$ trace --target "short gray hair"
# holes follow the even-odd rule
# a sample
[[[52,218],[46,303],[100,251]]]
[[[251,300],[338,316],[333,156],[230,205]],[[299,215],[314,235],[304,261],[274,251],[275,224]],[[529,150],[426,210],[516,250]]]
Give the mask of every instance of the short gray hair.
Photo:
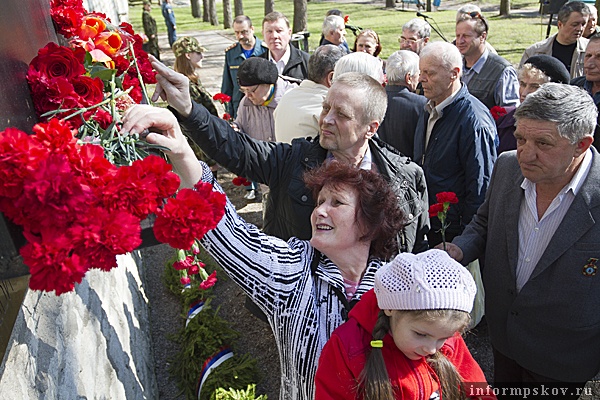
[[[344,19],[342,17],[335,15],[328,15],[324,20],[322,27],[322,33],[325,37],[329,32],[336,30],[336,29],[345,27]]]
[[[449,71],[455,68],[459,68],[459,78],[462,72],[463,64],[461,53],[455,45],[445,42],[439,41],[431,43],[424,47],[420,54],[420,58],[422,59],[429,56],[435,57],[442,66]]]
[[[413,76],[419,73],[419,56],[414,52],[407,50],[400,50],[391,54],[387,60],[386,65],[386,73],[389,84],[404,84],[406,75],[409,74]]]
[[[365,74],[356,72],[348,72],[337,77],[332,86],[344,86],[360,93],[352,94],[362,100],[362,107],[360,107],[362,114],[362,123],[367,124],[374,120],[381,122],[384,118],[387,107],[387,95],[385,90],[381,84],[375,79]]]
[[[333,79],[334,81],[341,75],[348,72],[359,72],[370,76],[378,81],[382,84],[384,79],[382,61],[378,58],[363,52],[355,52],[344,56],[335,64]]]
[[[577,12],[581,14],[585,17],[590,15],[590,11],[587,5],[580,1],[571,1],[564,4],[560,9],[557,15],[557,20],[564,24],[568,21],[570,16],[573,12]]]
[[[308,63],[308,79],[317,83],[322,83],[330,72],[334,70],[335,65],[344,55],[341,49],[337,46],[326,44],[318,47],[310,57]]]
[[[557,124],[557,129],[560,136],[565,138],[574,144],[587,136],[593,136],[597,121],[598,110],[592,98],[585,91],[578,87],[566,84],[552,83],[545,83],[536,91],[529,94],[515,112],[515,118],[517,122],[521,119],[528,119],[553,122]]]
[[[431,33],[431,29],[430,24],[423,20],[418,18],[415,18],[410,20],[403,25],[402,30],[405,30],[416,33],[419,38],[429,38]]]
[[[481,8],[478,6],[474,4],[466,4],[458,9],[456,16],[456,22],[458,23],[459,21],[463,15],[467,15],[473,12],[477,12],[477,13],[481,14]]]

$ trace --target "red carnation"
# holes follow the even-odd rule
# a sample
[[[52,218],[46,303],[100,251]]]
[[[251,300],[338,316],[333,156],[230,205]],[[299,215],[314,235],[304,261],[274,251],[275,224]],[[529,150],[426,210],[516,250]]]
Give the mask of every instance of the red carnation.
[[[209,289],[210,288],[216,284],[217,280],[216,275],[216,271],[214,271],[208,278],[201,283],[200,282],[199,288],[203,290]]]
[[[503,116],[507,114],[507,112],[506,108],[499,106],[493,106],[490,110],[490,112],[494,120],[498,120],[501,116]]]
[[[154,225],[154,232],[157,239],[164,243],[168,243],[171,247],[189,250],[196,239],[201,239],[207,231],[214,228],[224,213],[225,195],[221,193],[211,192],[207,195],[203,185],[212,186],[208,184],[197,185],[201,190],[181,189],[176,197],[169,200],[162,210],[157,211],[157,218]]]
[[[218,93],[213,96],[213,100],[218,101],[222,103],[228,103],[231,101],[231,97],[229,95],[222,93]]]
[[[243,177],[238,176],[234,178],[233,177],[232,183],[236,186],[248,186],[252,183]]]
[[[228,113],[224,113],[222,117],[222,119],[227,120],[225,121],[230,121],[232,120],[232,116]]]
[[[344,23],[347,24],[348,24],[349,20],[350,20],[350,16],[349,15],[345,15],[344,18]]]
[[[431,205],[429,209],[429,216],[432,217],[437,217],[439,213],[444,211],[444,205],[440,203],[436,203],[436,204]]]
[[[455,192],[441,192],[436,194],[436,199],[438,203],[444,203],[457,204],[459,201]]]

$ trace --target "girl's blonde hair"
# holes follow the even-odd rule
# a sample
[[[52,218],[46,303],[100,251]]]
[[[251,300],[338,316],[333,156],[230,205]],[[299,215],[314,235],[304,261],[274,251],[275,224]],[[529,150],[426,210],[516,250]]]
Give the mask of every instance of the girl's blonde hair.
[[[396,398],[385,364],[381,348],[372,348],[358,380],[358,392],[361,399],[368,400],[392,400]],[[441,386],[441,400],[462,400],[467,398],[466,393],[462,385],[463,379],[452,363],[439,351],[426,359],[437,375]],[[457,332],[463,333],[468,327],[470,320],[470,314],[464,311],[452,310],[394,310],[400,318],[405,317],[415,319],[430,321],[445,319],[452,321],[457,325]],[[372,334],[373,340],[382,340],[390,330],[390,318],[381,309]]]

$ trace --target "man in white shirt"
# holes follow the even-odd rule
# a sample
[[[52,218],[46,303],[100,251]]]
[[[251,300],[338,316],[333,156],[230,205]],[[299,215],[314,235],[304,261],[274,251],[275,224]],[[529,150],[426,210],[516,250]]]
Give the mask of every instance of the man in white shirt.
[[[494,354],[495,387],[507,382],[549,383],[558,382],[584,383],[600,376],[600,346],[589,346],[600,337],[600,276],[597,272],[600,253],[600,226],[596,223],[600,217],[600,161],[598,152],[591,146],[598,112],[592,99],[577,87],[549,82],[535,92],[528,95],[515,113],[517,150],[503,153],[497,161],[485,201],[463,233],[448,245],[448,252],[457,260],[465,264],[485,254],[485,266],[482,273],[486,299],[486,316]],[[574,389],[572,395],[560,398],[579,398]]]
[[[275,133],[276,141],[290,143],[294,138],[303,137],[316,137],[319,133],[319,119],[322,108],[322,104],[332,83],[333,70],[336,63],[344,55],[339,47],[331,45],[324,45],[317,48],[314,53],[310,56],[308,66],[308,79],[301,82],[300,86],[289,91],[284,94],[274,112]]]

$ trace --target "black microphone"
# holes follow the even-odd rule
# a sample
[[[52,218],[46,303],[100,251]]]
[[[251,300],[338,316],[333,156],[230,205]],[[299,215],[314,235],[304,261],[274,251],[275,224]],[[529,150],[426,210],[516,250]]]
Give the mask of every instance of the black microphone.
[[[415,14],[419,17],[426,18],[424,19],[430,18],[432,18],[420,12],[418,12]]]

